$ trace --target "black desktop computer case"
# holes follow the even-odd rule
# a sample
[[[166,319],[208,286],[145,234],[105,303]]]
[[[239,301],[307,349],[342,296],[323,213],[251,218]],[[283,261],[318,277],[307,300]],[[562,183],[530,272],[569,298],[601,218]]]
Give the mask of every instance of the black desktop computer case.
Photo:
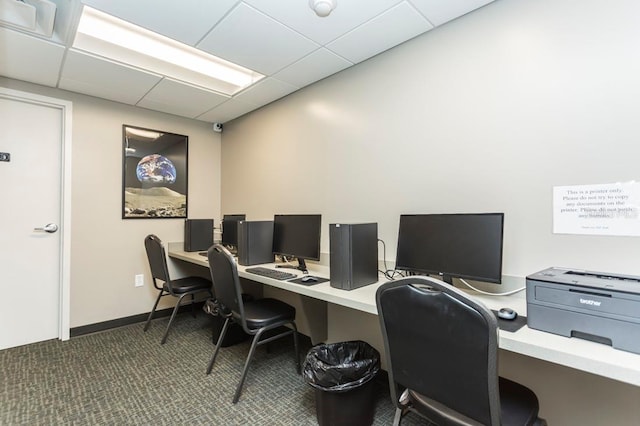
[[[273,252],[273,221],[238,221],[238,244],[237,251],[239,264],[245,266],[267,263],[273,263],[275,258]]]
[[[199,251],[207,251],[213,244],[213,235],[214,223],[213,219],[185,219],[184,238],[184,250],[188,252]]]
[[[330,224],[330,286],[337,288],[350,290],[378,282],[377,223],[365,223],[363,224]]]

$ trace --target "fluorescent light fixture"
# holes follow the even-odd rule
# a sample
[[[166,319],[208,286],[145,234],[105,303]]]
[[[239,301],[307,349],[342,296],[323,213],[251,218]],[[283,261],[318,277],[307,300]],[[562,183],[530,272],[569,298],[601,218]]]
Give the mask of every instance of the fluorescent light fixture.
[[[154,140],[165,134],[158,132],[149,130],[127,127],[126,130],[127,135],[129,134],[147,139],[152,139]]]
[[[263,75],[219,58],[187,45],[122,20],[84,5],[73,46],[77,49],[154,73],[222,93],[230,96],[262,79]]]

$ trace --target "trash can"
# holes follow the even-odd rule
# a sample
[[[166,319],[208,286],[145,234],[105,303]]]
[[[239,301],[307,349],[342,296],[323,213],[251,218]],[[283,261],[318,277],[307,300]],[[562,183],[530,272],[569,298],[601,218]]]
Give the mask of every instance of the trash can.
[[[306,382],[315,389],[316,413],[317,419],[320,426],[349,425],[372,425],[375,408],[374,379],[380,368],[380,356],[377,350],[365,342],[361,341],[349,341],[330,344],[320,344],[312,347],[307,354],[303,366],[303,376]]]

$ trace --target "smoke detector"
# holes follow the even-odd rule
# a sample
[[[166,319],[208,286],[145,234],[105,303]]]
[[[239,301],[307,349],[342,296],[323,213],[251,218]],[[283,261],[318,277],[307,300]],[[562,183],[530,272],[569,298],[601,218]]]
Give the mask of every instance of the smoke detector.
[[[316,14],[320,17],[325,17],[329,15],[337,6],[337,0],[309,0],[309,4],[310,8],[314,10]]]

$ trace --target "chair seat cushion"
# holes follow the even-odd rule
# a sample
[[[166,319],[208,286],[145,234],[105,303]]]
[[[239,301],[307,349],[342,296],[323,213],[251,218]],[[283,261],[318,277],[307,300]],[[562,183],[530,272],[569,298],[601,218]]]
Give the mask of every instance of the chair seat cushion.
[[[534,392],[522,385],[499,376],[500,402],[502,425],[509,426],[524,426],[533,425],[538,417],[539,405],[538,400]],[[458,425],[463,426],[476,425],[481,426],[479,423],[459,413],[440,403],[414,391],[409,390],[409,396],[411,403],[415,410],[424,415],[430,420],[439,424]]]
[[[534,423],[538,416],[539,406],[538,400],[534,392],[528,388],[520,384],[504,378],[500,377],[499,382],[502,423],[504,425],[530,425]]]
[[[171,287],[174,294],[181,294],[198,291],[202,291],[211,289],[212,285],[211,281],[201,277],[193,276],[191,277],[187,277],[176,279],[171,281]],[[165,283],[164,287],[166,291],[170,291],[167,283]]]
[[[277,299],[265,298],[249,302],[244,304],[244,308],[247,327],[250,329],[257,329],[284,321],[290,321],[294,320],[296,311],[294,307]]]

